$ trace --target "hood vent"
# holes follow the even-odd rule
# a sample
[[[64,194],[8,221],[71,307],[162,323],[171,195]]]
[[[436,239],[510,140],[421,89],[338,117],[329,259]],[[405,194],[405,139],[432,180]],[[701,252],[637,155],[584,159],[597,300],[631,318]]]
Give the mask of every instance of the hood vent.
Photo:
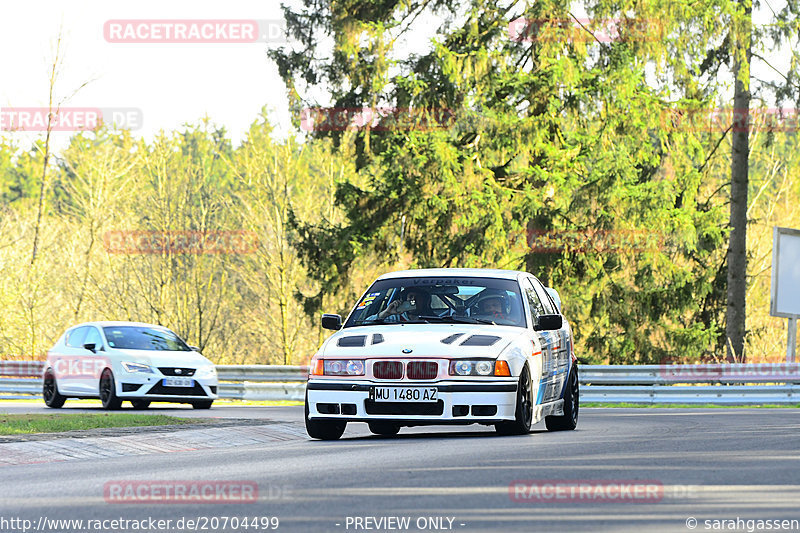
[[[441,340],[442,343],[447,344],[451,344],[456,340],[464,334],[462,333],[457,333],[452,335],[451,335]]]
[[[494,344],[501,339],[500,337],[488,335],[473,335],[460,344],[462,346],[490,346]]]
[[[361,347],[365,346],[366,342],[366,335],[361,335],[359,336],[353,336],[343,337],[339,338],[337,342],[337,346],[342,347]]]
[[[378,344],[384,342],[384,338],[382,334],[378,333],[374,334],[373,333],[371,344]]]

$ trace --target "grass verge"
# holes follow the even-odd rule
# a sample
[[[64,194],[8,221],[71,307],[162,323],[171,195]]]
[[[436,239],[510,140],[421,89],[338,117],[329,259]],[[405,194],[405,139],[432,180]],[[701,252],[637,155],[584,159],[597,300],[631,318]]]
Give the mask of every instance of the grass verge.
[[[82,430],[102,428],[157,426],[196,423],[196,420],[160,415],[126,414],[122,413],[87,414],[68,414],[0,414],[0,435],[11,435],[45,433],[55,433],[76,430]]]

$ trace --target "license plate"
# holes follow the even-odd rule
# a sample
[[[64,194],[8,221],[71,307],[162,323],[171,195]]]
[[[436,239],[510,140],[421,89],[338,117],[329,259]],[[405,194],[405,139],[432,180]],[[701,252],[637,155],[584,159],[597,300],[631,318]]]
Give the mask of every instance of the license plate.
[[[434,402],[438,401],[438,389],[434,387],[370,387],[369,398],[376,402]]]
[[[173,387],[194,387],[194,380],[187,378],[179,378],[173,377],[171,378],[164,378],[162,382],[164,386]]]

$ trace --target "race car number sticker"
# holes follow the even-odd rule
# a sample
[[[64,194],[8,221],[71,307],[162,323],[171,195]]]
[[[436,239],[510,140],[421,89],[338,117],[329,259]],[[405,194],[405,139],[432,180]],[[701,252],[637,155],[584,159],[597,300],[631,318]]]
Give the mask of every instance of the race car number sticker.
[[[369,399],[378,402],[434,402],[438,401],[438,389],[434,387],[370,387]]]
[[[363,300],[359,304],[356,309],[358,310],[366,308],[370,304],[381,294],[377,292],[375,293],[371,293],[365,296]]]

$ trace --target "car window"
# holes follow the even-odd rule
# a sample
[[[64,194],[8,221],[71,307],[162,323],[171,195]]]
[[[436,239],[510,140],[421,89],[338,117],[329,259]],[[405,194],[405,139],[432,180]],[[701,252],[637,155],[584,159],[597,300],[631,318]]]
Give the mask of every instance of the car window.
[[[538,316],[546,313],[539,297],[535,291],[529,279],[525,278],[523,281],[523,288],[532,314],[531,318],[533,324],[538,324]]]
[[[430,323],[436,322],[481,323],[527,327],[518,283],[514,280],[492,278],[427,276],[425,277],[393,278],[376,281],[365,293],[350,314],[344,327],[373,324],[413,322]]]
[[[542,303],[547,314],[558,314],[558,313],[552,300],[539,280],[535,278],[531,280],[539,298]]]
[[[166,329],[141,326],[111,326],[102,328],[110,347],[120,349],[125,349],[159,351],[191,351],[184,341],[171,331]]]
[[[99,332],[97,328],[93,327],[88,327],[86,335],[82,342],[82,345],[89,344],[94,344],[97,351],[103,348],[103,342]]]
[[[70,347],[83,347],[83,341],[90,327],[85,326],[81,326],[83,327],[76,328],[69,332],[66,341],[66,345]]]

